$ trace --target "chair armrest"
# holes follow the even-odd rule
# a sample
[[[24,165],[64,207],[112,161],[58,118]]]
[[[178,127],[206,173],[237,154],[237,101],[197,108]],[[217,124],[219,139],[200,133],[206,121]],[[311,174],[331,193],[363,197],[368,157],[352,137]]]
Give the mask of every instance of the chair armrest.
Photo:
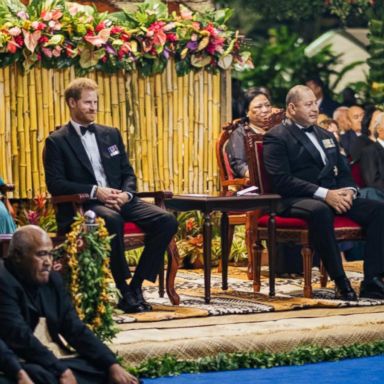
[[[248,178],[237,178],[235,179],[227,180],[222,182],[222,186],[242,186],[246,187],[250,186],[250,179]]]
[[[15,185],[13,184],[4,184],[0,186],[0,192],[4,194],[8,193],[6,192],[11,192],[15,190]]]
[[[51,199],[53,205],[64,203],[70,203],[81,204],[90,200],[90,195],[88,194],[73,194],[71,195],[66,195],[52,196]]]

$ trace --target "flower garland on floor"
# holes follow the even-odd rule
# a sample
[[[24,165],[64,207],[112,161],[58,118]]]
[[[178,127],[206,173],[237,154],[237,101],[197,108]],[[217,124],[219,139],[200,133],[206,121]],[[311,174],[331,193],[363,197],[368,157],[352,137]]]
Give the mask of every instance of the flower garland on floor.
[[[84,216],[78,215],[71,227],[71,231],[67,235],[67,239],[61,248],[67,254],[69,270],[67,274],[67,279],[72,300],[76,310],[79,316],[100,339],[105,340],[110,340],[116,335],[116,331],[112,317],[112,307],[109,301],[110,293],[109,287],[112,280],[109,265],[110,241],[111,237],[106,229],[104,219],[100,218],[96,218],[95,229],[87,229]]]
[[[0,68],[18,62],[26,72],[39,63],[46,68],[54,68],[58,69],[74,66],[78,76],[95,69],[107,72],[138,69],[142,75],[147,76],[162,72],[165,68],[169,59],[175,60],[177,73],[182,76],[192,70],[206,69],[212,72],[233,67],[239,70],[252,65],[249,52],[240,52],[240,43],[237,32],[229,30],[226,23],[232,13],[228,8],[202,13],[194,13],[181,5],[180,15],[173,13],[169,16],[167,6],[159,0],[146,0],[135,13],[122,12],[108,13],[99,13],[95,8],[61,0],[31,0],[27,7],[19,0],[0,0]]]

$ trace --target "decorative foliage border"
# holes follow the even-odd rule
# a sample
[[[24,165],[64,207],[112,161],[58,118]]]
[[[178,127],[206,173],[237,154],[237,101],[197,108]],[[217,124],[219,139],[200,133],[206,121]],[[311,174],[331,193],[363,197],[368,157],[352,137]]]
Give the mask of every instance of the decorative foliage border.
[[[240,43],[237,32],[229,30],[225,24],[231,15],[231,11],[227,9],[202,13],[193,13],[181,5],[181,15],[168,14],[167,6],[159,0],[146,0],[135,13],[122,12],[110,13],[99,13],[94,8],[60,0],[32,0],[27,7],[18,0],[0,0],[0,68],[17,62],[25,72],[38,64],[48,68],[62,68],[73,66],[79,76],[93,70],[109,72],[138,69],[142,75],[147,76],[162,72],[171,58],[175,60],[177,73],[182,76],[193,70],[205,69],[212,72],[227,68],[243,69],[252,65],[249,52],[240,52]]]
[[[159,358],[149,359],[137,367],[126,367],[129,371],[140,377],[150,377],[173,376],[183,373],[195,373],[202,372],[223,371],[250,368],[269,368],[281,366],[289,366],[328,361],[336,361],[348,358],[355,358],[379,355],[384,354],[384,341],[377,341],[369,343],[348,345],[337,347],[323,347],[312,345],[299,347],[287,352],[278,353],[266,352],[219,353],[213,356],[202,357],[196,360],[179,360],[175,357],[171,355],[165,355]]]
[[[110,303],[110,293],[108,288],[112,279],[109,267],[110,239],[111,239],[105,226],[104,218],[96,218],[96,227],[92,230],[87,230],[84,216],[78,215],[71,227],[71,231],[67,235],[67,240],[59,249],[58,255],[64,253],[68,259],[67,263],[69,270],[66,275],[72,300],[76,310],[79,316],[100,339],[105,340],[110,340],[117,334],[112,317],[112,307]]]

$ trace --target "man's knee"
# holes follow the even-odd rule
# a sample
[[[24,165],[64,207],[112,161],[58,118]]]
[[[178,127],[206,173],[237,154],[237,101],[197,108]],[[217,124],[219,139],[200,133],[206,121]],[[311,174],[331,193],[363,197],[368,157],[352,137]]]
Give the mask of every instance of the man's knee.
[[[316,200],[314,200],[310,210],[308,210],[309,215],[308,220],[313,223],[321,225],[322,224],[327,223],[333,223],[334,217],[334,213],[332,209],[329,205],[324,202]]]
[[[178,223],[175,217],[172,213],[165,211],[164,212],[163,216],[162,214],[161,223],[161,227],[165,228],[164,229],[164,232],[166,232],[173,235],[174,234],[177,232],[178,227]]]

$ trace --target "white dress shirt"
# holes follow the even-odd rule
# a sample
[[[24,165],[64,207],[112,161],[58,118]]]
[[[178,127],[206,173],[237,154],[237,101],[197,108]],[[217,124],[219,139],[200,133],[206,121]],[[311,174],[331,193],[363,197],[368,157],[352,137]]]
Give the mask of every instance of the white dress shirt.
[[[81,125],[71,119],[71,123],[79,136],[85,150],[89,159],[96,178],[97,185],[93,186],[91,193],[91,198],[95,198],[97,186],[106,187],[108,186],[107,179],[101,160],[100,152],[98,146],[95,134],[87,130],[83,136],[80,129]]]

